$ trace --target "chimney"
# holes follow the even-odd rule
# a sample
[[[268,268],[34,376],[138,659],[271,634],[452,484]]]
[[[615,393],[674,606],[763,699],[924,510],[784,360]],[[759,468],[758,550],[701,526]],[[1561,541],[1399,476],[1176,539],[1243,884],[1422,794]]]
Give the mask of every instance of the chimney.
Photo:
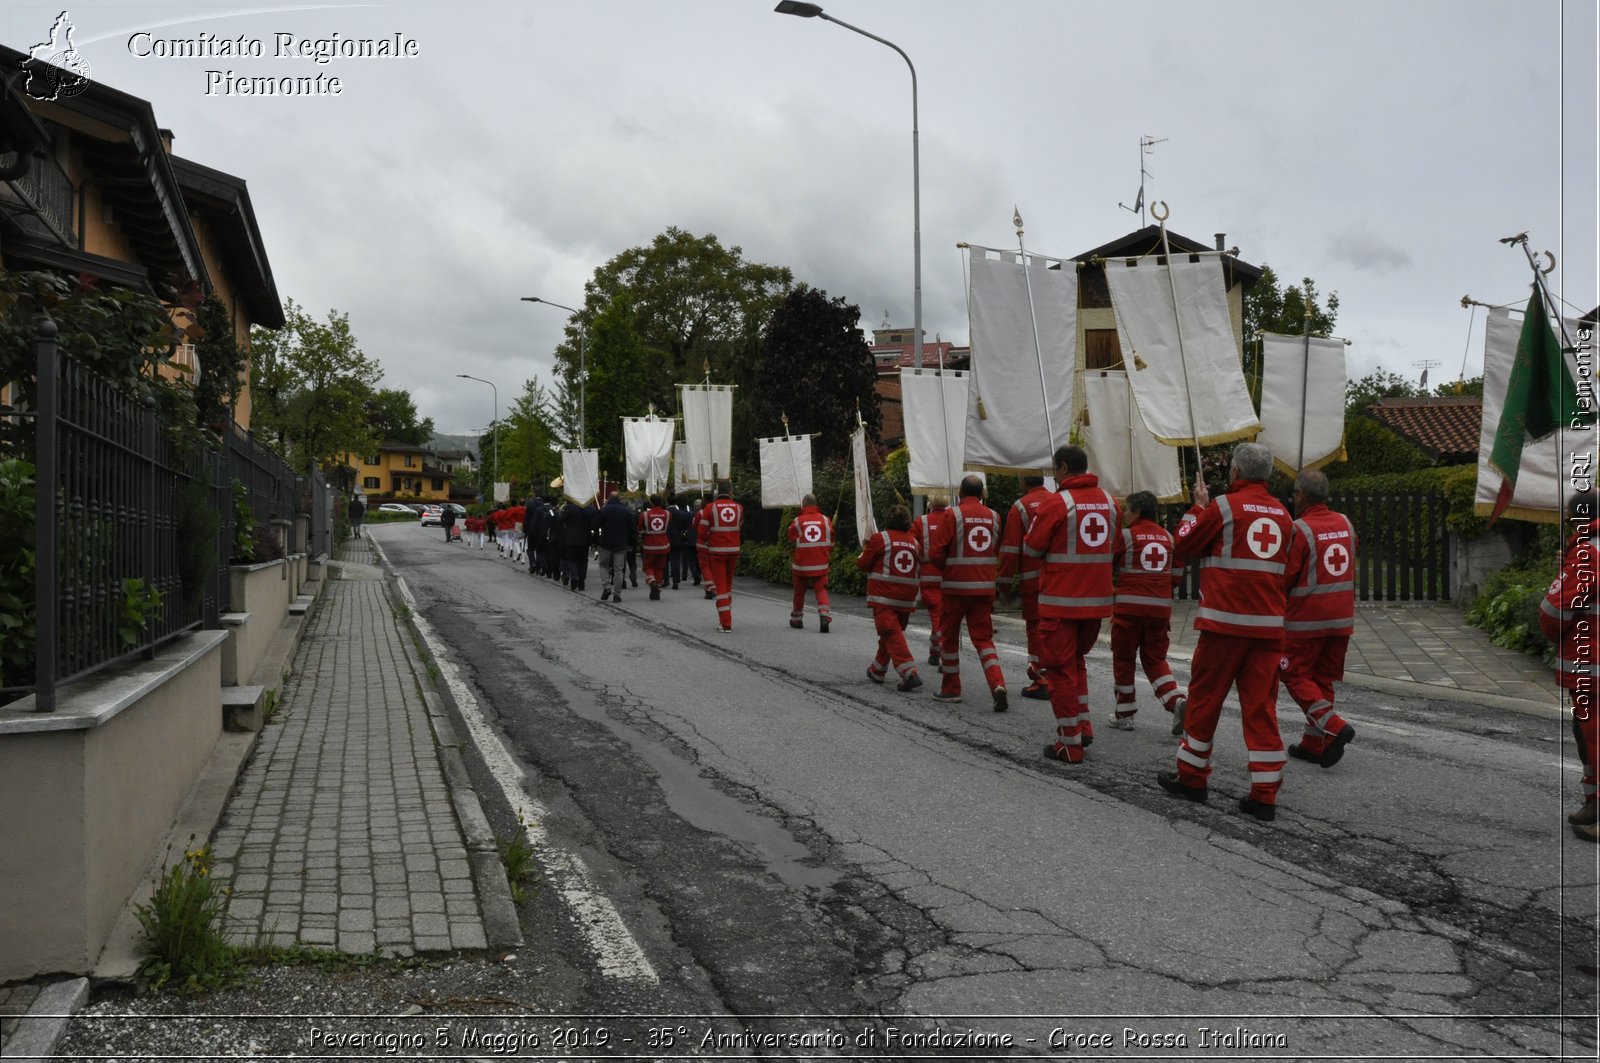
[[[1226,250],[1226,233],[1215,233],[1215,247],[1217,251],[1222,251]]]

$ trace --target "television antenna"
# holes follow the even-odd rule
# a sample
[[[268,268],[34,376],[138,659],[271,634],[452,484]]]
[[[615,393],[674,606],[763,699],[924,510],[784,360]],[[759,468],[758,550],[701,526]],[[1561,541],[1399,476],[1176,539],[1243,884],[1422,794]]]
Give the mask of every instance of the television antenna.
[[[1155,144],[1166,142],[1171,138],[1157,138],[1147,135],[1139,137],[1139,161],[1140,183],[1135,203],[1132,207],[1119,202],[1118,207],[1139,214],[1141,219],[1141,228],[1145,223],[1145,188],[1146,178],[1152,177],[1145,165],[1146,158]]]

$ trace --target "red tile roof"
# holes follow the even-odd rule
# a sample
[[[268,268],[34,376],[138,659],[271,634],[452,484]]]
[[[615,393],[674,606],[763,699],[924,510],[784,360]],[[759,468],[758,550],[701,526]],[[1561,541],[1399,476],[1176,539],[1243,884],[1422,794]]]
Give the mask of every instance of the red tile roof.
[[[1477,460],[1482,419],[1482,400],[1468,395],[1425,398],[1385,398],[1366,409],[1375,419],[1443,464],[1459,464]]]

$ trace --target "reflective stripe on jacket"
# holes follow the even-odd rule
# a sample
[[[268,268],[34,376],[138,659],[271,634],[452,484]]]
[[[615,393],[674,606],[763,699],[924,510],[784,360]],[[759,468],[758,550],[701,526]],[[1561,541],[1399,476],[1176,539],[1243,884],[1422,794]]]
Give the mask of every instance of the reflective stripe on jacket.
[[[947,519],[937,522],[932,533],[931,557],[943,570],[941,592],[951,595],[994,598],[1000,529],[998,516],[978,499],[970,496],[962,498],[960,504],[946,511]]]
[[[919,590],[918,559],[919,548],[912,534],[904,531],[884,530],[869,538],[856,562],[859,569],[868,572],[867,604],[882,605],[905,611],[914,609]]]
[[[1175,566],[1172,535],[1158,524],[1149,519],[1139,519],[1131,526],[1122,530],[1114,563],[1115,581],[1114,615],[1170,618],[1172,609],[1172,590],[1181,577],[1181,563]]]
[[[795,545],[791,565],[792,574],[811,577],[825,575],[829,570],[834,540],[832,521],[820,512],[816,506],[808,506],[803,508],[790,524],[787,533],[788,541]]]
[[[1064,479],[1058,492],[1039,507],[1024,541],[1024,555],[1041,559],[1038,605],[1040,617],[1083,619],[1110,617],[1113,605],[1112,560],[1118,539],[1119,517],[1112,497],[1098,486],[1098,478],[1090,473]]]
[[[1265,640],[1281,641],[1286,600],[1284,580],[1292,522],[1288,511],[1267,491],[1264,482],[1240,480],[1202,510],[1195,506],[1184,518],[1173,543],[1179,558],[1204,558],[1200,601],[1195,625],[1198,630]]]
[[[1355,559],[1358,539],[1347,517],[1320,503],[1310,507],[1294,521],[1286,571],[1288,590],[1284,625],[1286,638],[1314,638],[1353,634],[1355,606]]]

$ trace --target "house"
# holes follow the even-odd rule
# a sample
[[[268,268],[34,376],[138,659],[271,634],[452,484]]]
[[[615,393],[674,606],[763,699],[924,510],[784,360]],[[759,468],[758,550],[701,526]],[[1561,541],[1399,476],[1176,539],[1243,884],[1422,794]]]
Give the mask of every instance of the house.
[[[877,367],[878,377],[873,387],[879,398],[881,421],[877,442],[880,451],[892,450],[903,443],[905,434],[899,370],[916,366],[914,328],[891,328],[886,321],[883,326],[874,330],[872,343],[869,347]],[[923,366],[930,367],[965,368],[970,360],[970,347],[956,345],[937,336],[932,343],[923,338]]]
[[[371,454],[346,453],[340,460],[359,491],[367,496],[369,505],[389,500],[446,501],[450,499],[452,481],[456,474],[453,467],[445,467],[436,453],[427,447],[394,441],[385,441]]]
[[[1483,414],[1481,398],[1473,396],[1447,396],[1443,397],[1384,398],[1367,408],[1367,413],[1376,421],[1422,451],[1438,465],[1470,464],[1477,462]]]
[[[0,267],[11,271],[42,270],[93,278],[100,284],[148,292],[163,300],[182,324],[185,313],[177,303],[184,293],[217,294],[232,315],[237,342],[247,347],[250,326],[282,327],[282,308],[244,180],[172,155],[173,133],[158,126],[151,103],[92,80],[74,94],[40,100],[25,93],[27,55],[0,44],[0,70],[6,71],[0,118],[0,258]],[[248,379],[233,414],[240,427],[249,427]],[[192,364],[192,351],[180,350],[178,362]]]

